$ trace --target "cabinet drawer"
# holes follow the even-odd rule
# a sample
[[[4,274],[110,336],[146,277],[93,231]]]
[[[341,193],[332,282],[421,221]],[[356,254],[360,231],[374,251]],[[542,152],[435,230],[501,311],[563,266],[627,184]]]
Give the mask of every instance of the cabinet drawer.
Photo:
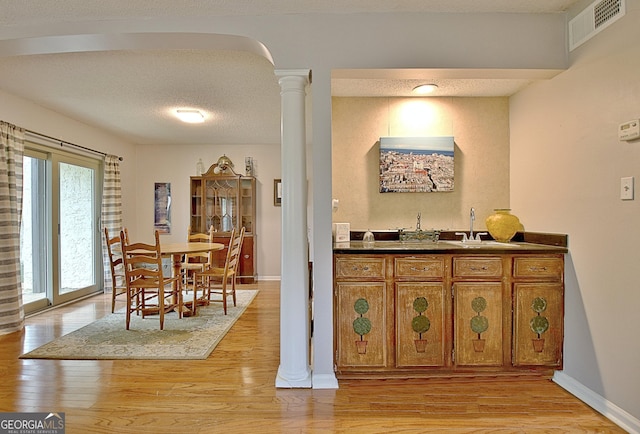
[[[335,273],[336,279],[347,278],[365,278],[368,280],[375,279],[373,280],[384,279],[385,275],[385,259],[378,257],[365,258],[361,257],[353,258],[337,257],[335,263]]]
[[[556,257],[516,257],[514,260],[514,277],[519,278],[552,278],[561,279],[564,269],[563,259]]]
[[[480,256],[476,257],[459,257],[453,258],[453,277],[494,277],[498,278],[502,277],[502,259],[499,257],[485,257]]]
[[[395,258],[395,276],[398,278],[442,278],[444,275],[445,264],[444,266],[444,258],[432,257],[409,257],[405,258]]]

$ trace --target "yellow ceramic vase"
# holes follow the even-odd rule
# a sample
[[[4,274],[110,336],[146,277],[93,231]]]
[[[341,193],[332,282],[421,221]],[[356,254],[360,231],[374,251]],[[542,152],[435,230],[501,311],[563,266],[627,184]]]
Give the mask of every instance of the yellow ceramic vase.
[[[521,230],[522,226],[517,216],[510,213],[510,209],[495,209],[493,214],[488,217],[485,222],[487,230],[496,241],[503,242],[509,242],[513,237],[517,231]]]

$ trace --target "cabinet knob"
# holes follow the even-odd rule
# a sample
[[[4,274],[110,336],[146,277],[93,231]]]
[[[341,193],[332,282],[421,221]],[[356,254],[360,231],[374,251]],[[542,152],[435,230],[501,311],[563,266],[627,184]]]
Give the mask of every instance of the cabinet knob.
[[[250,257],[250,255],[249,254],[245,254],[244,257],[245,259],[249,259]]]

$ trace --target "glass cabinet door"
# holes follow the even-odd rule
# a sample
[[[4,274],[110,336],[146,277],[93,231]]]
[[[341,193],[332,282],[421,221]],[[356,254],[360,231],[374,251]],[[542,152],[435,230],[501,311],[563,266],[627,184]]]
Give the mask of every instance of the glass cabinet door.
[[[255,198],[253,194],[255,190],[255,178],[242,178],[240,182],[241,184],[241,225],[244,226],[247,233],[253,233],[255,206]]]
[[[197,178],[191,177],[191,204],[190,225],[189,229],[191,233],[201,233],[206,231],[205,224],[202,214],[202,178]]]
[[[205,179],[204,203],[205,215],[206,219],[205,224],[206,229],[212,226],[216,232],[229,232],[237,226],[238,222],[238,179]]]

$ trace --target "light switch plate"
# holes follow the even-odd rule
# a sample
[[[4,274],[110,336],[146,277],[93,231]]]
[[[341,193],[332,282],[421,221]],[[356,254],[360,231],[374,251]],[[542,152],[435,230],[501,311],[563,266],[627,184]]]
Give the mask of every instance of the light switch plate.
[[[621,185],[620,196],[621,200],[634,200],[634,177],[622,177],[621,180]]]

